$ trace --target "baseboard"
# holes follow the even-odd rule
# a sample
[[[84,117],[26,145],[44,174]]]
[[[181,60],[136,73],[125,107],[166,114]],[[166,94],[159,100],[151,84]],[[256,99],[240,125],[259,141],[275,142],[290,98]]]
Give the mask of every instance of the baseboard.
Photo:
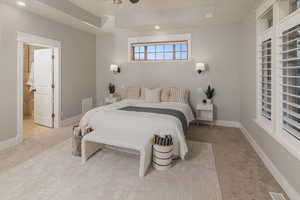
[[[0,151],[13,146],[17,144],[17,141],[15,137],[4,141],[0,141]]]
[[[66,119],[62,121],[62,126],[65,127],[73,125],[78,124],[81,119],[83,116],[83,114],[79,114],[79,115],[74,116],[70,118]]]
[[[241,126],[240,122],[232,121],[220,120],[218,120],[214,123],[218,126],[229,127],[240,128]]]
[[[300,199],[300,195],[299,194],[289,183],[286,179],[280,172],[269,158],[264,152],[262,149],[256,142],[244,126],[241,123],[240,129],[256,152],[264,163],[267,168],[271,173],[276,180],[287,194],[289,196],[290,200],[298,200]]]

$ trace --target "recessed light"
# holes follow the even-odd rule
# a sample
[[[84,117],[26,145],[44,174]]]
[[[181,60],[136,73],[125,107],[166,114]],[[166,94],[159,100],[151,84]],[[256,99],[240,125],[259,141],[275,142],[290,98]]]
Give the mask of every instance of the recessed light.
[[[160,28],[160,26],[156,25],[154,28],[157,30],[161,29]]]
[[[205,14],[205,18],[209,19],[207,18],[212,18],[213,17],[213,13],[207,13]]]
[[[18,1],[15,3],[19,6],[24,7],[26,6],[26,3],[22,1]]]

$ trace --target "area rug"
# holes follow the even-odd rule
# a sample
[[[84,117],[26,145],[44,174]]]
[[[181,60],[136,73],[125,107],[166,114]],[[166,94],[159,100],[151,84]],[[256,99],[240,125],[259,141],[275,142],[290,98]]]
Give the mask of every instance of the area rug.
[[[138,174],[139,164],[138,156],[109,149],[105,149],[99,152],[90,159],[82,166],[80,158],[71,156],[71,139],[67,141],[54,147],[11,169],[0,175],[0,199],[3,200],[170,200],[222,200],[221,192],[218,179],[212,145],[207,143],[194,142],[188,141],[189,153],[185,161],[177,161],[172,168],[166,171],[157,171],[151,168],[145,178],[139,178]]]

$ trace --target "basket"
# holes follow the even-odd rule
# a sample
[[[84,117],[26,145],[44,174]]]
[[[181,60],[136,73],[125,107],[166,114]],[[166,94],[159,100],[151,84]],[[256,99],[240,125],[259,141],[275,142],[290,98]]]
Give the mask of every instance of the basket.
[[[160,170],[165,170],[169,169],[172,165],[173,147],[173,145],[164,146],[155,144],[153,146],[153,157],[152,164],[155,169]]]

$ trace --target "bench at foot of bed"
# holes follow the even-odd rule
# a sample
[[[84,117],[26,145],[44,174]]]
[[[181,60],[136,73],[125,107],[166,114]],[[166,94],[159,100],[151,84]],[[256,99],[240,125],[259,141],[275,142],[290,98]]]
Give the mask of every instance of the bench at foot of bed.
[[[130,135],[130,137],[126,134],[121,135],[111,134],[98,134],[94,131],[83,137],[81,146],[82,152],[82,163],[84,164],[91,155],[98,151],[106,145],[109,145],[134,150],[139,152],[140,161],[139,172],[139,177],[144,177],[148,169],[151,164],[152,158],[152,146],[151,139],[145,137],[141,135]]]

